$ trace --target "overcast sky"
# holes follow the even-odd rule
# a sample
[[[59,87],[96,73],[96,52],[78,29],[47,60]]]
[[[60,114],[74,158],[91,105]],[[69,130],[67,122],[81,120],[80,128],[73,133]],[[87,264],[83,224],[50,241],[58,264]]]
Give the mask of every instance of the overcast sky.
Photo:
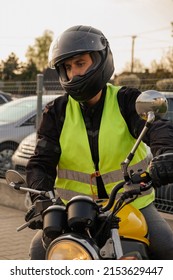
[[[25,61],[25,54],[29,45],[33,45],[35,38],[41,36],[45,30],[50,30],[54,32],[55,37],[71,26],[81,24],[93,26],[101,30],[109,40],[114,57],[115,63],[116,73],[121,72],[126,62],[131,62],[131,55],[132,35],[137,36],[135,40],[135,58],[139,58],[143,64],[148,67],[151,61],[155,59],[159,61],[164,53],[171,47],[173,47],[173,29],[171,25],[173,21],[173,0],[81,0],[0,0],[1,13],[0,18],[0,60],[5,60],[11,52],[15,53],[21,61]]]

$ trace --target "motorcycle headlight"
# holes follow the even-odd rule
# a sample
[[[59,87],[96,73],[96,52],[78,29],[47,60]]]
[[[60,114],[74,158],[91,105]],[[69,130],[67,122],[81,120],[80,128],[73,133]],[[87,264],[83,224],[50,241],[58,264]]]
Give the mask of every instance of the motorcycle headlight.
[[[49,248],[47,254],[47,259],[50,260],[91,260],[93,259],[89,252],[79,243],[75,241],[71,240],[64,240],[66,239],[53,243]]]

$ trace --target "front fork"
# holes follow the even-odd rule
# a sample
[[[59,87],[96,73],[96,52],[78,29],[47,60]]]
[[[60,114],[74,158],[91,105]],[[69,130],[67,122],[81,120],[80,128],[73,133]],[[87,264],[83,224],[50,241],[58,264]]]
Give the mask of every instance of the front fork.
[[[117,260],[118,259],[120,259],[123,255],[122,245],[121,242],[118,230],[117,228],[113,228],[112,230],[111,228],[111,233],[113,245]]]
[[[121,240],[119,234],[118,227],[120,219],[116,217],[114,217],[112,222],[112,226],[110,230],[110,238],[108,239],[107,240],[104,246],[101,248],[100,253],[101,257],[104,259],[119,259],[123,256],[123,252]]]
[[[105,244],[101,249],[100,252],[100,256],[104,259],[119,259],[123,256],[123,252],[121,242],[119,235],[118,229],[114,228],[115,229],[111,229],[111,237],[108,239],[107,240]]]

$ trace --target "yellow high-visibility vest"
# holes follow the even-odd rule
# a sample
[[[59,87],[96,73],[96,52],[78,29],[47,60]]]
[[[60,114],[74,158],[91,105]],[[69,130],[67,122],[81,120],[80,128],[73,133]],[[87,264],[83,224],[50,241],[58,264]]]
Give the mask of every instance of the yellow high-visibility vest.
[[[67,201],[76,195],[84,195],[97,197],[96,172],[91,153],[86,129],[79,103],[69,96],[69,98],[66,109],[65,119],[60,138],[61,154],[57,170],[58,176],[57,175],[56,185],[59,194],[64,201]],[[125,159],[131,150],[136,140],[129,132],[127,125],[121,114],[118,104],[117,97],[117,93],[120,87],[116,87],[108,83],[98,138],[99,158],[99,172],[101,175],[108,195],[109,195],[114,185],[123,180],[123,176],[121,168],[121,164]],[[141,143],[136,152],[134,157],[129,166],[129,167],[135,171],[141,168],[146,171],[147,165],[147,154],[145,144]],[[154,197],[154,192],[153,189],[138,197],[132,204],[137,208],[143,208],[153,201]]]

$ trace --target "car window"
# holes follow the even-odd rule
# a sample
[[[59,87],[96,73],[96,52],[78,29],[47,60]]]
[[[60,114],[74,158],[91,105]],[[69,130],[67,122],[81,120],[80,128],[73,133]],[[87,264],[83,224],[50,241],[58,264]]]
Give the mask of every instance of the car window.
[[[37,99],[35,98],[31,99],[27,99],[21,98],[14,101],[9,102],[0,107],[0,122],[15,122],[19,120],[25,116],[33,111],[36,111],[37,107]],[[43,96],[43,102],[44,106],[49,102],[54,99],[56,99],[51,96]]]
[[[2,97],[1,95],[0,98],[0,105],[4,104],[5,102],[3,98]]]
[[[36,125],[36,115],[34,115],[34,116],[30,118],[23,123],[22,124],[21,126],[25,126]]]

